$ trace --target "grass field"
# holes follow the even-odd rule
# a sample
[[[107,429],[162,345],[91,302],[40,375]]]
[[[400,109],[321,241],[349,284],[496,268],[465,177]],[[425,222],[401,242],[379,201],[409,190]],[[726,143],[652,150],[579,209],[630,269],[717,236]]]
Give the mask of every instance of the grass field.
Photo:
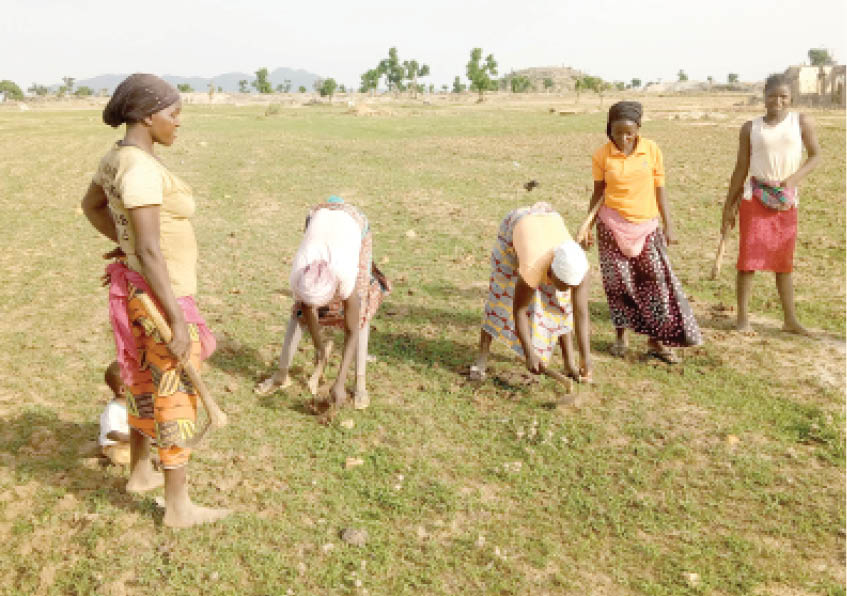
[[[735,242],[730,246],[719,281],[707,280],[718,237],[720,207],[734,162],[739,125],[755,113],[723,108],[699,119],[672,113],[673,99],[649,101],[642,134],[657,141],[665,153],[668,193],[681,243],[671,248],[672,263],[692,301],[707,343],[684,353],[684,363],[671,367],[643,358],[644,338],[635,338],[626,362],[606,355],[614,336],[596,266],[591,303],[596,384],[580,390],[577,407],[557,407],[554,382],[532,378],[512,355],[496,343],[488,382],[473,385],[465,376],[477,341],[491,246],[499,221],[511,208],[539,200],[551,200],[573,230],[583,218],[591,187],[590,152],[605,141],[603,112],[557,116],[546,103],[427,106],[397,104],[365,118],[348,114],[346,106],[285,108],[267,117],[263,106],[186,106],[180,139],[159,155],[193,187],[199,203],[195,224],[201,253],[198,302],[221,342],[204,375],[232,422],[196,452],[189,471],[193,497],[200,503],[233,507],[237,514],[214,526],[175,532],[164,527],[154,497],[130,497],[122,491],[126,470],[103,466],[90,454],[107,391],[101,376],[114,351],[99,277],[108,243],[89,226],[78,205],[98,160],[117,137],[95,110],[0,112],[0,215],[7,231],[0,239],[0,371],[0,542],[0,591],[5,594],[419,594],[845,594],[845,145],[844,112],[815,112],[825,161],[803,187],[795,278],[799,319],[816,333],[810,338],[784,335],[772,275],[757,275],[752,307],[755,335],[733,333]],[[374,231],[375,259],[396,286],[373,325],[368,379],[372,405],[366,412],[343,411],[329,426],[320,426],[305,408],[311,347],[304,342],[294,387],[270,397],[256,398],[251,387],[273,368],[291,304],[286,278],[307,209],[333,193],[365,209]],[[347,545],[339,536],[347,528],[367,530],[365,546]],[[532,177],[542,183],[529,197],[520,186]],[[363,465],[345,470],[347,457],[361,457]]]

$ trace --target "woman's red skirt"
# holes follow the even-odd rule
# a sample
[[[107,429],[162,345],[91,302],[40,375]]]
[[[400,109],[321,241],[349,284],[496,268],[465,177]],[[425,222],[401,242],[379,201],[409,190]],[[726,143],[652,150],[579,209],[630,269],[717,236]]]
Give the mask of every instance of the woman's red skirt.
[[[754,197],[749,200],[741,200],[739,210],[739,223],[740,239],[737,266],[738,271],[771,271],[779,273],[792,273],[798,221],[797,208],[781,211],[767,207]]]

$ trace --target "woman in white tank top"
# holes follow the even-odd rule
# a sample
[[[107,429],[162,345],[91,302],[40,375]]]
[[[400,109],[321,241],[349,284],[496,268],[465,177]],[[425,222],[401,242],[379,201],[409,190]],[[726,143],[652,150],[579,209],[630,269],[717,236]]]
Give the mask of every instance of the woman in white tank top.
[[[790,87],[783,75],[771,75],[765,82],[765,115],[747,122],[741,127],[736,165],[732,175],[723,211],[722,234],[734,226],[738,212],[740,237],[736,284],[738,314],[736,328],[740,331],[750,331],[748,307],[754,271],[774,271],[785,320],[783,330],[796,333],[805,333],[796,316],[794,303],[792,273],[797,230],[798,185],[819,164],[820,152],[812,119],[804,114],[788,111],[791,101]],[[803,148],[808,158],[803,162]]]

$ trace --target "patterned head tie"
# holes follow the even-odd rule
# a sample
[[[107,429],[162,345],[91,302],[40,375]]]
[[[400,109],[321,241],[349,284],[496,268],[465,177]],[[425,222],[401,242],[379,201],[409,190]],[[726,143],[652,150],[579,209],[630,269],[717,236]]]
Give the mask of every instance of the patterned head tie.
[[[179,92],[171,85],[157,76],[150,74],[136,73],[128,77],[118,85],[103,112],[103,121],[114,128],[126,123],[136,123],[149,116],[177,102],[180,98]]]

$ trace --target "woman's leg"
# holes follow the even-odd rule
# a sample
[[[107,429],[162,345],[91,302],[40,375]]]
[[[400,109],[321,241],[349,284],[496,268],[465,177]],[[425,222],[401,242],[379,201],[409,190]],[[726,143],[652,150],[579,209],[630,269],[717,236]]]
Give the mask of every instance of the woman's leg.
[[[626,328],[616,328],[616,339],[615,343],[612,347],[611,351],[613,355],[622,357],[625,355],[628,348],[628,340],[626,334]]]
[[[130,475],[126,487],[127,492],[134,493],[141,493],[161,487],[164,481],[162,474],[154,470],[150,454],[151,441],[148,437],[134,428],[130,428]]]
[[[579,369],[576,362],[573,345],[572,337],[572,333],[566,333],[559,336],[558,340],[563,359],[564,369],[565,374],[569,375],[578,380],[579,378]]]
[[[737,310],[737,317],[736,330],[744,332],[752,330],[749,323],[749,312],[748,310],[754,272],[752,271],[744,271],[738,270],[736,280]],[[779,288],[779,279],[777,279],[777,285]]]
[[[356,388],[354,396],[354,409],[360,410],[369,407],[369,398],[366,386],[366,369],[368,354],[369,332],[370,325],[368,321],[364,327],[359,330],[358,342],[356,356]]]
[[[473,380],[480,380],[484,378],[487,364],[487,359],[490,351],[490,347],[492,340],[492,336],[483,329],[480,333],[479,350],[475,361],[470,370],[470,378]]]
[[[277,389],[288,387],[292,383],[288,373],[300,341],[302,337],[302,327],[295,313],[292,313],[288,323],[283,345],[278,360],[278,369],[273,375],[256,386],[255,392],[262,395],[269,393]]]
[[[808,334],[807,330],[800,324],[796,317],[793,287],[793,280],[791,272],[781,273],[777,272],[775,275],[777,289],[782,305],[784,320],[783,330],[788,332],[802,334]]]

